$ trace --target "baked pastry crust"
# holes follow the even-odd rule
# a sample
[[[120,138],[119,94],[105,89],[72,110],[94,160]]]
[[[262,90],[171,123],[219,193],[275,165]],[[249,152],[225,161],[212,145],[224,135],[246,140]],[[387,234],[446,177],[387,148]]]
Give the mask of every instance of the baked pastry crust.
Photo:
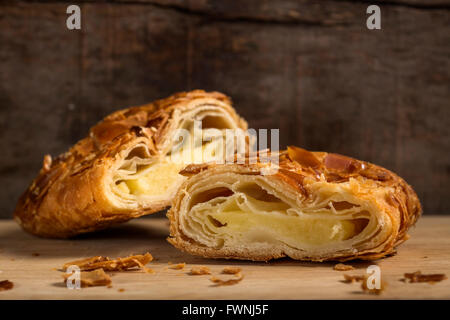
[[[280,152],[278,170],[270,172],[268,163],[244,164],[214,164],[190,165],[182,172],[189,177],[180,188],[167,215],[170,220],[170,236],[167,240],[174,246],[189,253],[209,258],[220,258],[264,261],[288,256],[296,260],[317,261],[334,260],[343,261],[355,259],[373,260],[392,254],[397,246],[408,239],[407,231],[417,220],[421,214],[421,205],[415,192],[404,180],[392,172],[377,165],[336,154],[323,152],[312,152],[296,147],[289,147],[287,151]],[[291,225],[281,224],[280,232],[276,231],[280,220],[286,220]]]
[[[120,179],[129,182],[132,177],[140,175],[151,166],[159,163],[172,150],[174,133],[177,129],[185,127],[195,119],[201,120],[211,128],[247,129],[247,123],[236,114],[228,97],[220,93],[197,90],[175,94],[169,97],[146,105],[129,108],[112,113],[90,129],[89,135],[77,143],[67,152],[53,159],[48,155],[44,156],[43,166],[38,175],[18,201],[14,214],[15,220],[27,231],[38,236],[58,238],[64,238],[105,228],[113,224],[126,221],[133,218],[159,211],[169,206],[179,184],[175,184],[160,194],[152,196],[130,194],[127,186],[120,183]],[[179,176],[180,182],[186,178]],[[152,174],[158,174],[157,169]]]

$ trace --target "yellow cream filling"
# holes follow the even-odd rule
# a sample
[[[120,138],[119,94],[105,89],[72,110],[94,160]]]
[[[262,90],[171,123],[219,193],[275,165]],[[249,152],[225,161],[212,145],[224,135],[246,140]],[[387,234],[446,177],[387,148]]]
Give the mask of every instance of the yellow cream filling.
[[[349,239],[355,235],[355,224],[350,220],[323,219],[303,218],[276,213],[264,213],[245,212],[240,211],[232,211],[211,213],[210,216],[214,219],[212,225],[216,232],[231,234],[252,234],[252,231],[260,230],[262,236],[264,231],[269,232],[266,236],[272,238],[274,234],[289,243],[306,243],[312,245],[319,245],[331,242]]]
[[[293,247],[300,248],[304,246],[317,246],[340,242],[352,238],[360,233],[368,223],[368,219],[362,218],[353,218],[351,214],[344,216],[337,216],[331,212],[329,208],[316,208],[314,212],[294,210],[290,205],[282,201],[256,199],[245,193],[239,192],[230,196],[218,197],[192,207],[192,219],[204,225],[205,236],[209,237],[213,236],[216,240],[222,239],[218,243],[226,243],[230,241],[234,243],[248,243],[259,242],[274,243],[281,242]],[[352,211],[356,212],[360,210],[356,206]]]
[[[182,164],[171,162],[161,162],[152,166],[148,172],[140,178],[132,180],[126,180],[118,185],[124,184],[128,188],[128,192],[135,195],[161,195],[167,192],[172,186],[179,176],[179,171],[185,166]],[[126,192],[126,189],[122,186],[124,191]]]
[[[143,195],[156,196],[163,195],[174,186],[174,184],[183,177],[178,173],[187,165],[194,162],[195,159],[199,154],[203,162],[212,161],[215,159],[215,153],[211,151],[210,143],[197,147],[193,151],[185,152],[179,151],[171,155],[167,156],[161,161],[151,165],[151,167],[144,169],[146,172],[135,179],[125,179],[120,181],[117,185],[118,189],[123,192],[135,195]]]

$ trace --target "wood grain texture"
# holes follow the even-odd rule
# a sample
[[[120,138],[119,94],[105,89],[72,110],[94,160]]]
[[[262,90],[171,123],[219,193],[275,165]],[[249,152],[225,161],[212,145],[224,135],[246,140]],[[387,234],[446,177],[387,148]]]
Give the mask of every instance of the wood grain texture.
[[[343,284],[343,274],[362,275],[366,273],[366,267],[372,263],[362,262],[349,263],[357,270],[343,272],[333,270],[334,263],[303,263],[287,259],[266,263],[204,259],[183,253],[172,247],[165,239],[169,233],[166,219],[140,219],[107,231],[93,235],[88,235],[72,240],[52,240],[36,238],[22,231],[13,221],[7,220],[0,221],[0,280],[8,279],[14,283],[14,290],[0,292],[0,299],[450,299],[450,279],[435,284],[421,283],[406,283],[401,281],[403,274],[419,270],[423,273],[443,273],[450,276],[450,218],[432,216],[421,219],[411,233],[411,239],[399,247],[397,255],[375,262],[380,266],[383,279],[389,284],[380,297],[362,293],[360,284]],[[62,283],[62,271],[57,271],[64,263],[81,258],[102,255],[114,257],[143,253],[149,251],[156,260],[146,265],[154,270],[154,274],[140,272],[114,273],[112,277],[113,288],[99,287],[76,290],[68,290]],[[239,284],[227,287],[214,287],[209,280],[210,275],[194,276],[188,274],[193,266],[208,266],[213,275],[224,278],[220,273],[225,266],[241,267],[244,278]],[[168,262],[178,263],[185,262],[187,266],[182,270],[173,270],[168,268]],[[126,290],[119,293],[120,287]]]
[[[65,26],[67,1],[35,1],[8,1],[0,3],[0,172],[0,185],[7,186],[0,194],[0,217],[10,217],[17,199],[40,168],[44,154],[58,155],[86,134],[90,127],[108,113],[123,107],[145,103],[178,91],[199,88],[222,91],[232,96],[238,112],[246,118],[252,128],[280,128],[281,147],[293,144],[310,149],[342,153],[387,167],[402,176],[416,189],[427,213],[447,214],[450,207],[450,96],[450,1],[403,0],[377,1],[382,11],[382,31],[368,31],[365,26],[367,1],[259,1],[153,0],[79,1],[82,11],[82,31],[68,31]]]

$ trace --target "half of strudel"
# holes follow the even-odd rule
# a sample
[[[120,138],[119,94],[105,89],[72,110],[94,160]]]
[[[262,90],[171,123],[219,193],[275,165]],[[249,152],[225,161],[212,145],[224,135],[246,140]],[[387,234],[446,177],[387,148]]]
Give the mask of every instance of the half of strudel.
[[[322,152],[311,152],[295,147],[289,147],[287,151],[280,152],[278,165],[259,162],[258,163],[211,165],[189,165],[182,173],[189,177],[180,188],[168,215],[171,224],[169,242],[178,248],[195,255],[206,257],[257,260],[268,260],[288,256],[294,259],[316,261],[362,259],[373,260],[393,253],[395,247],[408,238],[407,232],[421,214],[421,205],[413,189],[400,177],[388,170],[370,163],[335,154]]]

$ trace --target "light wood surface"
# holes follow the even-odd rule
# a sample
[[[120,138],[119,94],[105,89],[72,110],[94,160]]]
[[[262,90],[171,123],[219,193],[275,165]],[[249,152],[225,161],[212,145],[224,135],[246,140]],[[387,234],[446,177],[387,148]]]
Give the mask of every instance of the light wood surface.
[[[424,273],[444,273],[450,276],[450,217],[423,217],[411,232],[411,239],[399,247],[397,255],[376,262],[381,268],[383,277],[388,283],[387,289],[379,296],[362,293],[359,284],[347,284],[343,282],[343,274],[364,274],[368,265],[373,264],[366,262],[352,262],[357,270],[342,272],[333,270],[334,263],[306,263],[284,259],[267,263],[260,263],[205,259],[188,255],[172,247],[165,239],[168,234],[168,224],[166,219],[138,219],[106,231],[69,240],[53,240],[36,238],[24,232],[11,220],[0,220],[0,281],[7,279],[15,283],[12,290],[0,292],[0,299],[384,299],[450,299],[450,279],[435,284],[421,283],[405,283],[401,281],[404,273],[420,270]],[[57,270],[66,262],[80,258],[101,255],[112,257],[122,257],[135,253],[144,253],[148,251],[156,258],[149,265],[156,273],[130,272],[114,273],[112,277],[112,288],[100,287],[85,288],[78,290],[68,290],[62,282],[62,272]],[[209,266],[214,275],[219,275],[224,266],[240,266],[245,277],[238,285],[216,287],[209,281],[210,275],[196,276],[189,275],[191,266]],[[185,270],[173,270],[168,268],[168,262],[186,262]]]

